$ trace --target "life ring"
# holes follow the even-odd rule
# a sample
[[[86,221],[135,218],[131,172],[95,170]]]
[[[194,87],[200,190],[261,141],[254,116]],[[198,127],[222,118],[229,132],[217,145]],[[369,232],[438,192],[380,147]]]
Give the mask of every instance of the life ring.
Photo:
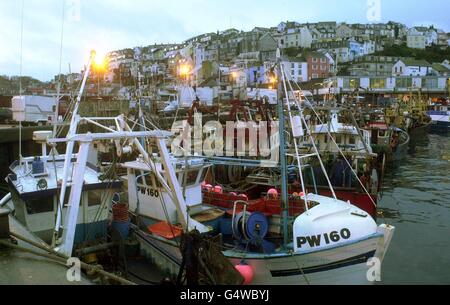
[[[37,184],[38,189],[41,190],[47,190],[48,186],[48,184],[46,180],[47,179],[40,179]]]

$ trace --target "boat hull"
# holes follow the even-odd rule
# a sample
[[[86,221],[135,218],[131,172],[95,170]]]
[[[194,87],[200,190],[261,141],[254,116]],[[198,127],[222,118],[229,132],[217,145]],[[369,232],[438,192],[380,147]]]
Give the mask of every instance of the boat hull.
[[[306,253],[295,253],[288,251],[270,255],[235,251],[231,250],[222,252],[235,266],[243,261],[253,269],[254,275],[251,284],[256,285],[371,285],[382,279],[376,276],[380,274],[381,265],[395,229],[393,227],[379,226],[379,233],[366,239],[332,248]],[[181,264],[181,253],[175,244],[151,237],[146,233],[138,231],[134,233],[141,245],[141,253],[152,261],[169,277],[176,278]]]

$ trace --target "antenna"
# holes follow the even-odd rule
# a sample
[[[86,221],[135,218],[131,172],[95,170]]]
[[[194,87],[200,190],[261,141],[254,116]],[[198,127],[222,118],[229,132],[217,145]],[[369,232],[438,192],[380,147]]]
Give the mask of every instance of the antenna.
[[[63,0],[62,7],[62,14],[61,27],[60,48],[60,56],[58,80],[57,90],[57,94],[55,106],[55,110],[53,126],[53,137],[57,137],[57,126],[59,111],[59,105],[61,88],[62,68],[62,62],[63,42],[64,30],[65,8],[65,0]]]
[[[19,91],[20,99],[22,102],[22,79],[23,59],[23,43],[24,13],[24,0],[22,0],[21,15],[21,28],[20,49],[20,62]],[[19,155],[20,165],[22,162],[22,120],[19,120]]]

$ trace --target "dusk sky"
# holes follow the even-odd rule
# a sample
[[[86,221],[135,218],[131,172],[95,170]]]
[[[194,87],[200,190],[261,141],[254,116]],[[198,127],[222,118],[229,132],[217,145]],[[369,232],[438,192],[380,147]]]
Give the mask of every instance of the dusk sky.
[[[116,49],[160,43],[180,42],[198,34],[231,28],[250,30],[256,26],[266,27],[275,26],[282,21],[314,22],[321,21],[332,21],[352,23],[369,23],[368,14],[373,0],[286,0],[282,1],[266,0],[136,0],[129,1],[107,0],[24,0],[23,49],[23,74],[47,81],[59,72],[60,43],[63,8],[65,13],[63,42],[62,73],[69,73],[69,62],[73,72],[79,72],[89,55],[89,50],[93,48],[102,53]],[[434,24],[438,28],[450,32],[450,2],[446,0],[417,0],[403,1],[381,0],[380,22],[397,21],[409,26]],[[20,75],[20,49],[22,0],[0,0],[0,75]]]

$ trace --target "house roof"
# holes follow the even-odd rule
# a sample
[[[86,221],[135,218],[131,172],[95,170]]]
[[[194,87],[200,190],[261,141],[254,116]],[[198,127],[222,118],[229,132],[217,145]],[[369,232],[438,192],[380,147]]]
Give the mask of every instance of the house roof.
[[[450,69],[449,69],[443,65],[438,63],[434,63],[432,66],[433,70],[434,70],[441,73],[450,73]]]
[[[431,67],[431,64],[429,63],[425,60],[407,59],[401,59],[402,62],[407,66],[414,66],[427,67]]]
[[[308,57],[323,58],[327,58],[325,54],[321,53],[322,52],[312,51],[314,52],[310,52],[305,55]]]
[[[305,58],[304,57],[300,55],[300,56],[293,57],[291,56],[283,56],[282,59],[283,61],[292,62],[306,62]]]

